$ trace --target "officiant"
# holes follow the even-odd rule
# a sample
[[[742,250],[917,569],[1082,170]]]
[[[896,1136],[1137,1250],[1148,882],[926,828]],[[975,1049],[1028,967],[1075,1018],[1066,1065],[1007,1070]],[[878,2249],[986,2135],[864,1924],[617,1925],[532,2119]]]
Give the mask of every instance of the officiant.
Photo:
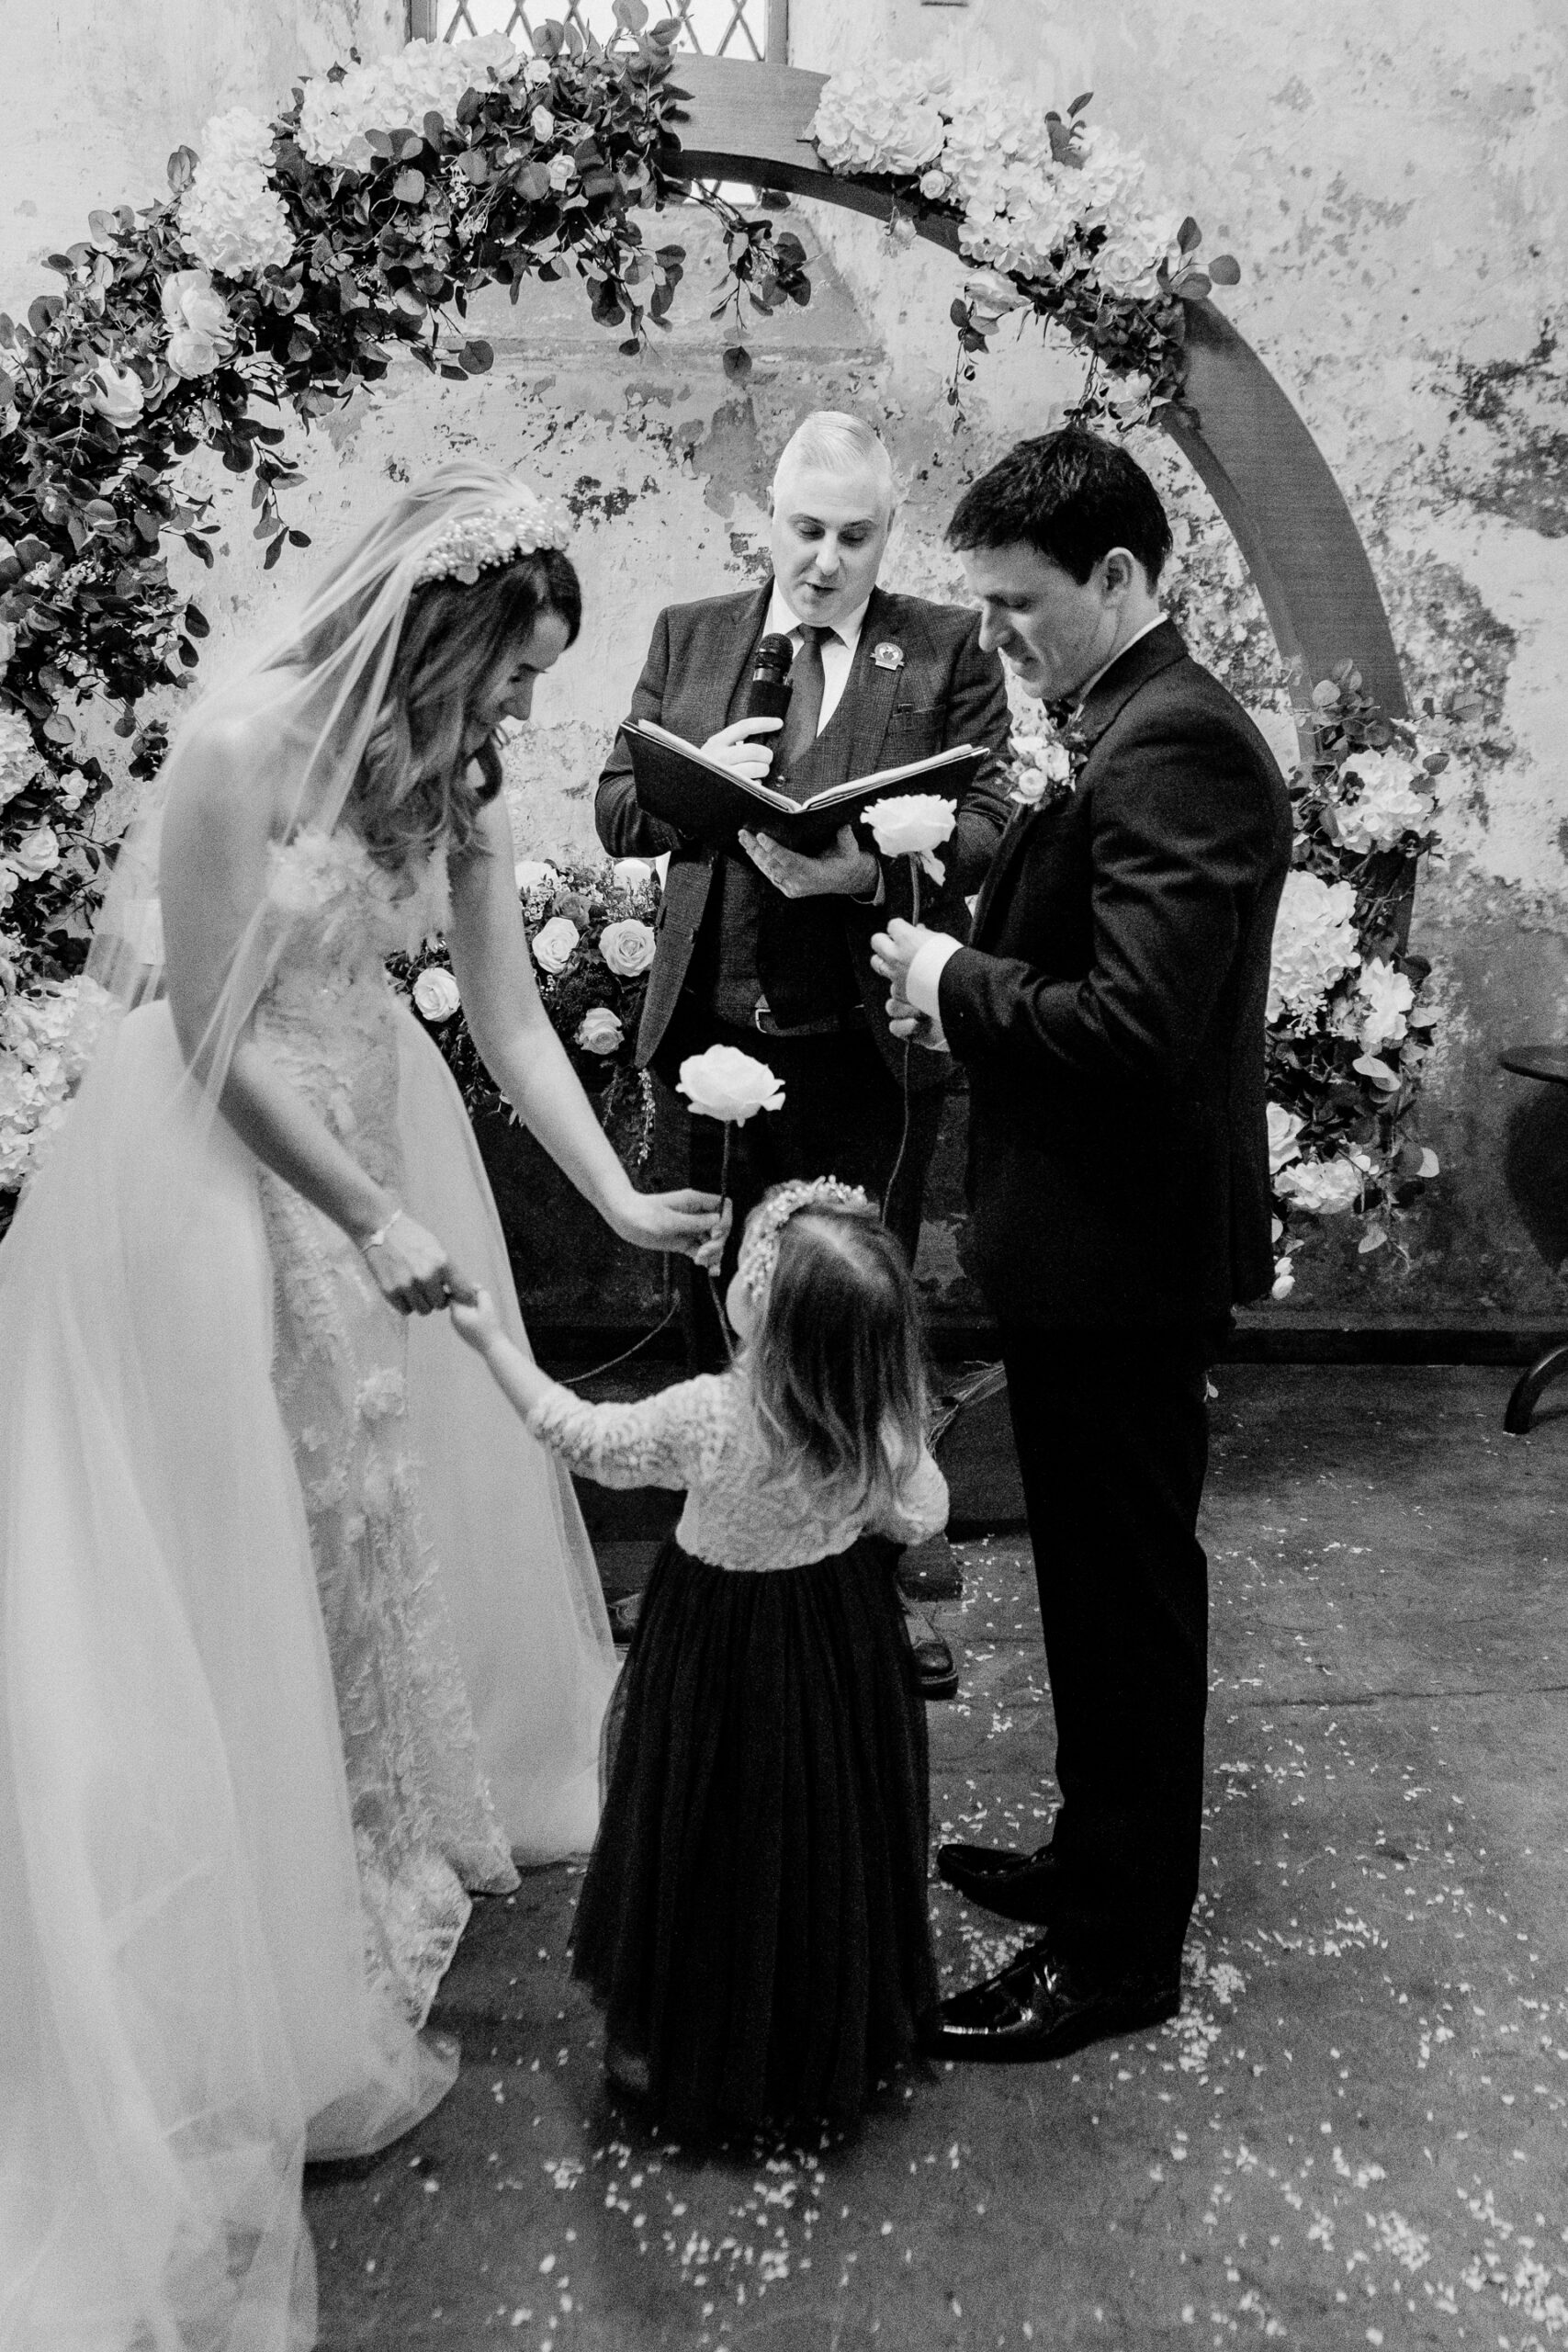
[[[942,851],[942,884],[922,883],[921,921],[961,936],[1004,824],[1009,715],[1000,661],[981,647],[975,611],[883,591],[875,582],[897,508],[893,463],[876,431],[854,415],[824,410],[807,417],[780,455],[772,490],[771,579],[754,590],[668,607],[659,616],[629,716],[662,725],[751,779],[770,778],[798,800],[852,778],[968,743],[990,754],[973,785],[958,793],[955,831]],[[891,1036],[885,985],[871,967],[870,937],[911,904],[908,859],[879,857],[863,825],[845,825],[824,853],[804,856],[761,834],[743,831],[735,849],[716,851],[640,809],[625,741],[618,737],[597,789],[599,839],[615,856],[670,854],[637,1058],[672,1086],[683,1057],[728,1043],[769,1064],[784,1084],[784,1106],[734,1131],[728,1190],[735,1209],[723,1279],[731,1272],[746,1215],[773,1182],[832,1173],[876,1196],[913,1263],[950,1058]],[[786,637],[794,650],[784,721],[745,718],[755,650],[766,636]],[[728,1359],[707,1284],[692,1284],[691,1351],[696,1367],[716,1368]],[[718,1183],[722,1130],[704,1118],[691,1121],[693,1182]]]

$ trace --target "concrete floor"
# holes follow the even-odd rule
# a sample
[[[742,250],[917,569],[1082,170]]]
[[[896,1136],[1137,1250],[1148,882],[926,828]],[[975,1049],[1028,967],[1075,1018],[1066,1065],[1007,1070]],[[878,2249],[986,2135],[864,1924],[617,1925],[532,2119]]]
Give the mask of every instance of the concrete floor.
[[[863,2352],[861,2348],[1227,2345],[1260,2338],[1299,2347],[1568,2345],[1568,1408],[1517,1442],[1500,1430],[1509,1375],[1500,1371],[1245,1367],[1222,1370],[1206,1524],[1214,1598],[1206,1884],[1186,1956],[1187,2002],[1170,2027],[1044,2068],[930,2070],[896,2083],[855,2139],[698,2157],[641,2134],[602,2094],[596,2018],[563,1968],[577,1874],[539,1871],[515,1897],[480,1903],[436,2015],[464,2043],[459,2085],[422,2132],[370,2164],[315,2174],[307,2199],[320,2256],[323,2341],[332,2351],[504,2344],[535,2352]],[[964,1652],[960,1702],[933,1710],[933,1814],[943,1833],[1034,1843],[1051,1808],[1049,1708],[1026,1548],[1004,1536],[961,1546],[965,1597],[942,1617]],[[1010,1949],[984,1916],[932,1887],[944,1978],[956,1984]]]

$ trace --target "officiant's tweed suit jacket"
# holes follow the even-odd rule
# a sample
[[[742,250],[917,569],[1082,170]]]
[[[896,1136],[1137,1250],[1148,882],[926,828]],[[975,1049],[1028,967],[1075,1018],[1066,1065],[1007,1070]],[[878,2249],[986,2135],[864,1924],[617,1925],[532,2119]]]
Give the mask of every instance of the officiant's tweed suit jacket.
[[[1130,647],[1087,696],[1077,727],[1089,752],[1073,796],[1013,817],[976,906],[970,946],[949,958],[939,983],[942,1025],[970,1079],[969,1180],[976,1270],[998,1316],[1011,1324],[1097,1328],[1219,1320],[1272,1280],[1264,1025],[1273,924],[1291,854],[1292,811],[1278,765],[1255,726],[1166,622]]]
[[[1008,814],[1004,769],[1010,729],[1004,677],[998,657],[980,650],[976,612],[877,590],[870,599],[840,711],[848,721],[841,780],[915,760],[967,741],[993,755],[958,803],[956,834],[942,851],[945,884],[925,890],[921,919],[956,933],[967,931],[966,899],[980,888]],[[659,616],[630,716],[657,722],[699,745],[739,714],[750,658],[764,625],[773,586],[771,579],[753,591],[667,607]],[[617,737],[597,788],[596,820],[600,839],[614,855],[671,856],[657,921],[658,943],[637,1040],[637,1064],[649,1062],[675,1012],[708,899],[716,854],[639,809],[624,739]],[[887,1026],[887,987],[870,966],[870,938],[893,915],[910,911],[908,860],[883,860],[885,900],[875,908],[837,899],[868,1022],[891,1067],[901,1073],[905,1054]],[[927,1087],[952,1074],[947,1057],[919,1050],[909,1057],[911,1084]]]

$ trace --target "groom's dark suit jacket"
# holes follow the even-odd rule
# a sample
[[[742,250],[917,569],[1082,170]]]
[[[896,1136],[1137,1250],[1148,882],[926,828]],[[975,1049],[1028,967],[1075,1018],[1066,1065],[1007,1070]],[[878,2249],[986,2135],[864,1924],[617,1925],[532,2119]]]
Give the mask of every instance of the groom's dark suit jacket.
[[[928,885],[922,916],[937,927],[962,933],[968,926],[964,899],[978,890],[1007,818],[1001,767],[1010,732],[1005,684],[998,657],[980,650],[976,613],[877,590],[873,591],[841,702],[818,740],[814,788],[915,760],[965,741],[989,749],[992,760],[959,802],[955,837],[941,852],[946,873],[941,892]],[[772,580],[752,591],[668,607],[660,615],[630,716],[656,721],[698,745],[741,714],[751,655],[764,627]],[[601,776],[595,812],[599,838],[614,855],[672,854],[657,921],[658,944],[638,1037],[637,1063],[649,1062],[673,1019],[714,882],[715,853],[640,810],[624,739],[618,737]],[[886,899],[875,908],[842,897],[818,902],[843,930],[868,1024],[895,1071],[904,1069],[903,1047],[888,1035],[886,986],[870,967],[870,939],[892,915],[910,911],[907,859],[882,860]],[[910,1057],[910,1081],[916,1088],[937,1083],[951,1069],[943,1056],[921,1052]]]
[[[1008,1324],[1131,1327],[1218,1320],[1269,1285],[1272,1271],[1264,1063],[1264,1019],[1273,923],[1290,858],[1291,807],[1276,762],[1251,721],[1166,621],[1128,649],[1087,696],[1077,727],[1089,752],[1071,798],[1013,815],[977,905],[970,946],[950,958],[940,979],[941,1023],[970,1080],[969,1180],[977,1272],[998,1314]]]

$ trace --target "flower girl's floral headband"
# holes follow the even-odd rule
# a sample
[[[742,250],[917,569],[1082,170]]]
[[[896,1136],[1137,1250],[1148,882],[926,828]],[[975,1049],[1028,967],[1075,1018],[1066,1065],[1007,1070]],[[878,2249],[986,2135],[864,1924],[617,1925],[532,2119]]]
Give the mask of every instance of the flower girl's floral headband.
[[[418,562],[412,584],[416,587],[447,578],[472,586],[483,571],[545,549],[564,549],[570,538],[570,519],[561,502],[545,499],[520,484],[511,497],[453,521],[431,542]]]
[[[806,1209],[826,1207],[875,1216],[875,1207],[863,1190],[829,1177],[808,1180],[795,1180],[773,1187],[750,1216],[739,1256],[738,1271],[750,1297],[759,1305],[767,1292],[776,1263],[782,1229],[795,1215]]]

